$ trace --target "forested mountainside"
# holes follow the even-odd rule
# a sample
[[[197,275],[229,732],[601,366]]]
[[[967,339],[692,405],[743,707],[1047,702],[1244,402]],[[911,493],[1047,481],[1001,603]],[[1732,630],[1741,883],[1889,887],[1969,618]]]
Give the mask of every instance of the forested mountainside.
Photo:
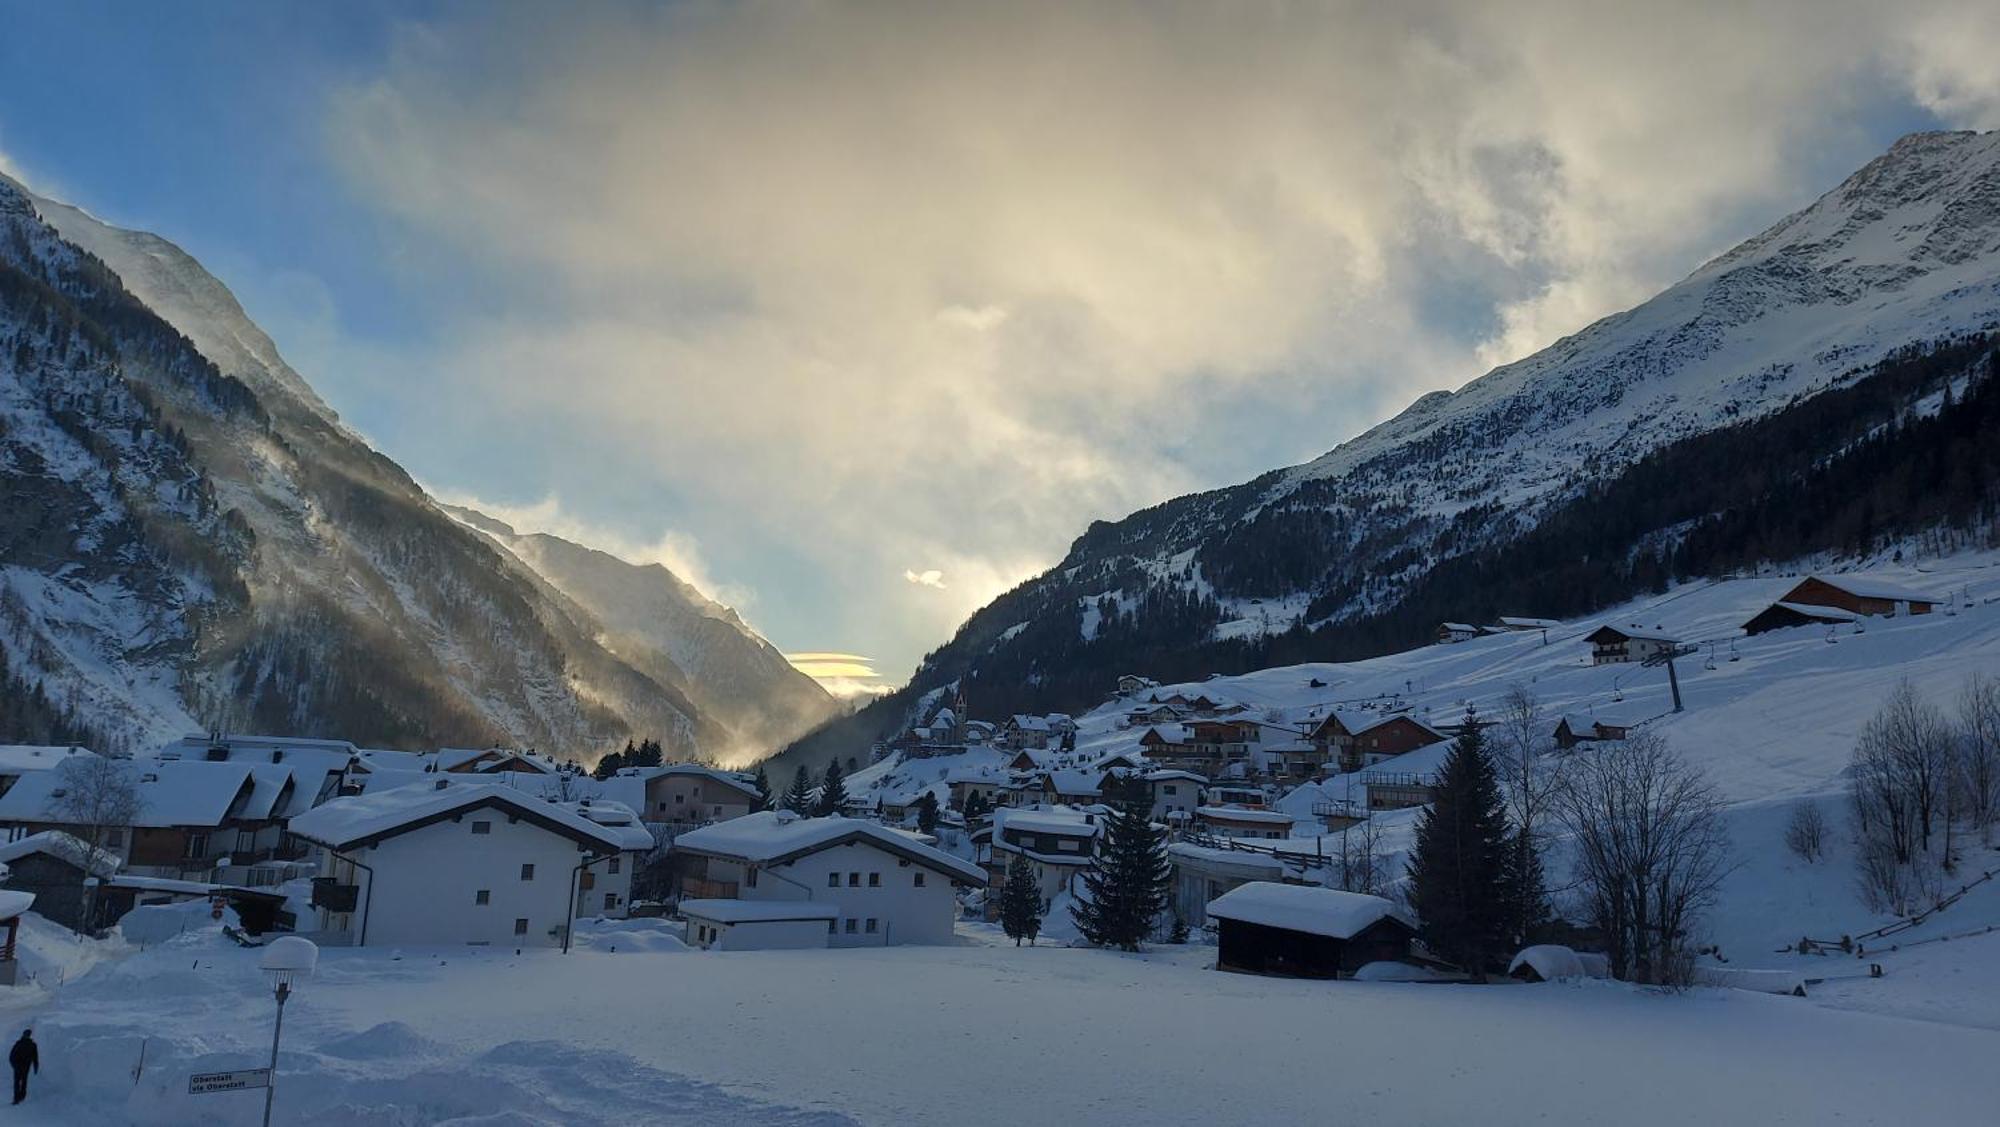
[[[838,712],[838,704],[817,682],[793,666],[772,644],[749,627],[734,610],[711,599],[661,564],[634,564],[605,552],[545,533],[522,534],[504,522],[468,508],[446,505],[444,511],[490,537],[524,568],[587,611],[600,626],[600,640],[617,656],[642,668],[656,666],[677,670],[704,711],[729,730],[737,747],[719,750],[728,758],[767,753],[815,727]]]
[[[1314,462],[1091,526],[1056,567],[995,600],[921,664],[908,688],[799,742],[787,760],[849,755],[902,728],[922,694],[960,679],[976,716],[1079,707],[1101,697],[1124,671],[1175,681],[1281,662],[1359,657],[1421,643],[1441,618],[1583,614],[1671,580],[1834,552],[1857,552],[1912,533],[1983,535],[1993,522],[1992,443],[1978,440],[1992,405],[1990,332],[2000,325],[2000,133],[1912,134],[1807,208],[1709,263],[1657,297],[1449,393],[1437,393]]]
[[[672,755],[718,754],[739,745],[736,733],[697,704],[698,685],[662,654],[615,655],[590,611],[524,572],[495,544],[441,512],[402,469],[341,426],[223,287],[183,251],[152,235],[113,228],[0,178],[0,558],[0,649],[27,702],[0,714],[0,739],[71,738],[116,750],[206,727],[342,737],[388,746],[512,743],[587,758],[634,737],[658,737]]]

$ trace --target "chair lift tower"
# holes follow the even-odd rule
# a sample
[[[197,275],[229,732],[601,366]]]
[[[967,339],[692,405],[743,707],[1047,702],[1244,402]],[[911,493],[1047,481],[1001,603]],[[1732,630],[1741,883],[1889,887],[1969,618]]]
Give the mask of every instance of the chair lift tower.
[[[1684,712],[1683,703],[1674,662],[1676,658],[1689,656],[1699,652],[1699,646],[1683,644],[1675,644],[1659,651],[1643,659],[1641,663],[1644,668],[1665,665],[1668,672],[1674,713]]]

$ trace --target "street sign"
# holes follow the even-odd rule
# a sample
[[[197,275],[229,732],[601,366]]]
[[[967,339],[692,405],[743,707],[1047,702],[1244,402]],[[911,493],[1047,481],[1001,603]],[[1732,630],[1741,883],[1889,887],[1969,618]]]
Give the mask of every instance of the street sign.
[[[189,1094],[196,1094],[266,1088],[270,1086],[271,1071],[268,1067],[224,1072],[190,1075]]]

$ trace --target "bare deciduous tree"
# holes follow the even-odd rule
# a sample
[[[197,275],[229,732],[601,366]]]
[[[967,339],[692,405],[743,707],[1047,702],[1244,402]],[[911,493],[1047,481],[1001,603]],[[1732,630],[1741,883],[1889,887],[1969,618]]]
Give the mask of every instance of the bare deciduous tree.
[[[129,833],[144,806],[132,761],[81,755],[67,758],[58,769],[59,778],[48,805],[49,814],[67,826],[69,832],[84,844],[84,903],[76,930],[80,933],[87,924],[94,923],[98,887],[93,878],[110,868],[118,855],[110,843],[114,835]]]
[[[1516,883],[1539,885],[1543,868],[1539,858],[1547,835],[1547,823],[1561,778],[1548,758],[1556,749],[1553,730],[1536,697],[1522,684],[1511,686],[1500,707],[1493,744],[1496,767],[1516,833],[1513,872]],[[1529,932],[1547,917],[1547,893],[1542,887],[1524,887],[1517,890],[1523,917],[1516,922],[1516,941],[1528,942]]]
[[[1784,841],[1790,851],[1808,863],[1816,862],[1825,856],[1826,821],[1817,801],[1809,798],[1800,800],[1793,808],[1784,833]]]
[[[1594,920],[1606,933],[1613,974],[1633,981],[1683,985],[1691,967],[1694,928],[1728,871],[1728,840],[1720,818],[1721,799],[1699,771],[1681,761],[1658,735],[1644,732],[1622,741],[1599,741],[1565,761],[1566,775],[1553,809],[1574,838],[1574,874]]]
[[[1994,825],[2000,821],[2000,678],[1974,673],[1968,678],[1960,696],[1958,717],[1959,757],[1956,784],[1960,798],[1956,805],[1971,830],[1990,843]]]
[[[1950,866],[1950,783],[1958,760],[1955,737],[1941,712],[1906,680],[1893,690],[1858,738],[1850,769],[1852,810],[1858,846],[1859,878],[1864,897],[1875,910],[1906,914],[1915,893],[1935,893],[1941,885],[1941,873]]]
[[[1389,857],[1381,850],[1379,826],[1372,817],[1341,830],[1336,860],[1341,890],[1372,895],[1383,895],[1390,871]]]

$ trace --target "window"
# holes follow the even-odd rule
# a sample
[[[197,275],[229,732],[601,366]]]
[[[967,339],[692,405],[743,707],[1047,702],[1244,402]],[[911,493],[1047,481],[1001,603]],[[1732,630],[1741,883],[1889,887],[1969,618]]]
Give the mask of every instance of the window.
[[[514,922],[514,935],[526,935],[528,931],[529,920],[526,918],[517,918]]]
[[[204,833],[190,833],[187,840],[186,855],[191,858],[206,857],[208,850],[208,835]]]
[[[837,921],[830,919],[827,924],[829,935],[835,934],[837,930]]]
[[[618,905],[618,896],[614,893],[605,893],[603,899],[603,905],[604,909],[609,910],[615,909]]]
[[[861,874],[858,872],[850,872],[848,875],[847,887],[859,887]]]
[[[118,849],[124,846],[124,830],[116,828],[107,830],[105,842],[107,848]]]
[[[1177,785],[1173,784],[1166,784],[1163,788],[1165,794],[1170,795],[1178,795]]]
[[[865,931],[870,934],[877,934],[878,926],[878,922],[876,918],[868,918],[866,921]]]
[[[492,823],[486,820],[478,820],[471,823],[471,833],[475,835],[487,835],[491,833]]]
[[[490,905],[490,890],[482,889],[475,892],[475,905]]]
[[[881,887],[881,876],[880,872],[870,872],[868,879],[868,887]]]
[[[844,931],[850,934],[856,933],[857,929],[858,919],[850,918],[845,920]]]
[[[712,815],[719,817],[722,813],[722,808],[719,804],[712,807]]]
[[[674,795],[674,801],[676,805],[681,805],[685,804],[686,796],[678,794]]]
[[[914,887],[925,887],[925,880],[926,874],[921,871],[914,872]]]
[[[755,866],[747,867],[744,884],[748,887],[757,888],[759,868]]]
[[[620,874],[621,858],[614,856],[609,861],[607,867],[607,873],[613,875]]]
[[[535,871],[535,866],[531,863],[525,863],[521,865],[520,879],[524,881],[529,881],[534,879]]]
[[[840,874],[837,872],[832,872],[828,874],[828,888],[836,888],[840,887]]]

